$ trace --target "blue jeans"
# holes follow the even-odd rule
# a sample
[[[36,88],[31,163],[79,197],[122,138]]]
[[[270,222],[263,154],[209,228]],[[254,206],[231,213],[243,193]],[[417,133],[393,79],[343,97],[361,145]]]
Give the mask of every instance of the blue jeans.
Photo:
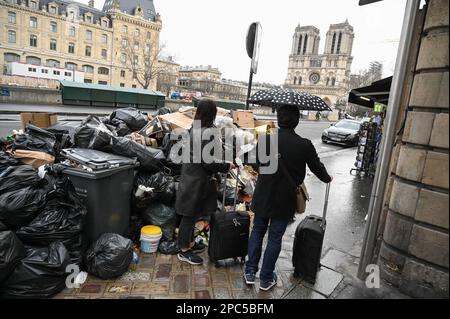
[[[280,253],[282,244],[282,238],[289,223],[289,219],[279,219],[261,218],[255,215],[253,229],[249,238],[248,251],[248,259],[246,263],[245,270],[246,273],[257,274],[259,262],[262,254],[262,248],[263,240],[268,228],[269,228],[269,232],[267,246],[264,253],[264,257],[260,275],[260,280],[265,282],[273,280],[273,276],[275,265]]]

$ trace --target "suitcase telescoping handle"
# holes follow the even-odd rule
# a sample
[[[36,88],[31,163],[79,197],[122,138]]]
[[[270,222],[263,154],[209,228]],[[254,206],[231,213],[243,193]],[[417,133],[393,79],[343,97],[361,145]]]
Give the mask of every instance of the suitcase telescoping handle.
[[[329,199],[330,187],[331,183],[327,183],[326,186],[325,199],[323,211],[322,222],[322,226],[326,225],[326,218],[328,206]]]
[[[234,195],[234,199],[233,210],[231,211],[236,211],[237,199],[238,193],[239,177],[240,171],[239,167],[237,167],[236,182]],[[224,173],[226,174],[223,174],[224,178],[224,185],[223,198],[222,203],[223,211],[225,211],[225,201],[226,195],[227,177],[228,173]]]

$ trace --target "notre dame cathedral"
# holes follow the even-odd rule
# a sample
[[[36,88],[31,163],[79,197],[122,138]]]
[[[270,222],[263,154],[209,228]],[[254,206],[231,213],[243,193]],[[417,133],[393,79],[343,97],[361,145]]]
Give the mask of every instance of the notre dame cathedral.
[[[285,83],[285,87],[301,90],[321,97],[329,105],[333,107],[338,100],[345,98],[349,88],[350,74],[353,57],[351,56],[354,36],[353,27],[346,21],[343,23],[335,24],[331,24],[326,36],[325,48],[323,54],[319,54],[320,30],[313,26],[298,26],[295,30],[293,38],[292,50],[289,58],[288,75]]]

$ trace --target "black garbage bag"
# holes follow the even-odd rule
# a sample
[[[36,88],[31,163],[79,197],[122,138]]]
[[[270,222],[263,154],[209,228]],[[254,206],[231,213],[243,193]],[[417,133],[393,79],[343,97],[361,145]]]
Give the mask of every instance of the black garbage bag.
[[[9,227],[4,224],[4,223],[0,221],[0,231],[5,231],[9,230]]]
[[[112,113],[110,117],[111,121],[115,119],[121,120],[122,121],[133,131],[141,130],[147,123],[148,121],[148,117],[138,110],[134,108],[124,108],[116,110]]]
[[[136,199],[141,202],[145,203],[146,206],[151,203],[156,201],[160,201],[166,205],[170,206],[174,204],[176,194],[174,177],[167,175],[163,172],[159,172],[155,174],[151,174],[144,172],[139,172],[135,178],[134,189],[136,191],[140,185],[154,189],[150,192],[145,194],[141,197]]]
[[[34,219],[46,203],[46,189],[38,186],[30,186],[17,190],[0,194],[0,220],[10,227],[20,227],[26,225]]]
[[[86,208],[77,195],[73,185],[66,176],[60,175],[55,177],[54,186],[54,190],[47,194],[47,202],[45,208],[27,225],[20,228],[16,233],[21,240],[27,245],[36,246],[46,246],[55,241],[59,241],[63,243],[69,252],[72,263],[80,264],[82,262],[81,257],[81,252],[83,245],[82,233],[84,228],[87,212]],[[57,174],[53,172],[49,172],[48,175]]]
[[[123,121],[119,119],[115,118],[110,121],[111,124],[110,125],[114,127],[114,131],[116,132],[117,136],[121,136],[122,137],[127,135],[133,132],[124,121]]]
[[[6,168],[10,166],[15,166],[20,165],[19,161],[13,157],[10,153],[5,152],[1,150],[0,151],[0,173]]]
[[[163,236],[163,240],[169,241],[173,241],[176,222],[176,211],[174,207],[167,206],[161,203],[157,202],[152,204],[141,214],[143,218],[148,225],[153,225],[161,227]]]
[[[2,282],[4,282],[16,267],[19,262],[24,258],[26,254],[25,249],[22,243],[16,235],[11,231],[0,231],[0,287]]]
[[[115,132],[112,132],[98,117],[90,115],[84,120],[80,126],[76,129],[74,137],[75,145],[79,148],[85,148],[99,150],[103,150],[108,149],[111,145],[113,136],[116,136]]]
[[[66,268],[70,263],[69,253],[61,242],[55,242],[46,247],[26,247],[26,257],[20,261],[18,265],[2,286],[1,293],[1,298],[47,298],[51,297],[65,289],[66,285],[65,281],[67,276]]]
[[[181,251],[180,250],[176,241],[163,241],[159,244],[158,249],[158,251],[163,254],[170,255],[174,255]]]
[[[161,150],[141,145],[132,140],[125,137],[118,137],[113,139],[112,150],[113,153],[119,155],[132,158],[137,158],[140,163],[140,167],[143,169],[154,172],[161,171],[164,169],[163,161],[165,160],[165,156]]]
[[[85,264],[89,273],[102,279],[107,279],[119,277],[127,271],[133,258],[133,245],[132,241],[117,234],[107,233],[101,236],[87,251],[85,255]]]
[[[56,149],[57,147],[57,140],[56,136],[52,133],[36,126],[28,124],[25,130],[25,134],[21,134],[17,135],[13,144],[13,150],[22,150],[37,151],[46,153],[55,156],[57,153]]]
[[[158,116],[167,114],[172,113],[170,109],[167,107],[161,107],[163,108],[159,108],[156,114]]]
[[[15,166],[11,167],[11,171],[6,175],[0,178],[0,194],[20,189],[28,186],[32,186],[38,184],[41,180],[36,170],[32,166],[28,165],[21,165],[19,166]]]

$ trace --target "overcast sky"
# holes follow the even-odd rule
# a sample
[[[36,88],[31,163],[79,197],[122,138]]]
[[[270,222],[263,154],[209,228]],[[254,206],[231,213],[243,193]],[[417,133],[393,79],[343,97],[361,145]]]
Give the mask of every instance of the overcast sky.
[[[283,84],[287,74],[288,57],[291,49],[293,33],[297,25],[313,25],[321,30],[320,54],[324,50],[325,36],[330,24],[341,23],[347,19],[354,29],[355,35],[353,50],[354,61],[352,67],[352,72],[367,68],[370,62],[376,60],[384,62],[384,76],[390,76],[393,72],[406,0],[387,0],[360,7],[357,0],[190,0],[154,0],[155,10],[160,13],[163,23],[160,42],[165,44],[166,55],[173,55],[181,65],[211,65],[220,69],[224,78],[248,81],[250,62],[245,50],[245,38],[248,27],[252,22],[259,21],[262,26],[262,37],[260,59],[258,72],[254,77],[254,81]],[[96,0],[95,6],[102,9],[104,0]],[[80,0],[86,4],[89,0]]]

